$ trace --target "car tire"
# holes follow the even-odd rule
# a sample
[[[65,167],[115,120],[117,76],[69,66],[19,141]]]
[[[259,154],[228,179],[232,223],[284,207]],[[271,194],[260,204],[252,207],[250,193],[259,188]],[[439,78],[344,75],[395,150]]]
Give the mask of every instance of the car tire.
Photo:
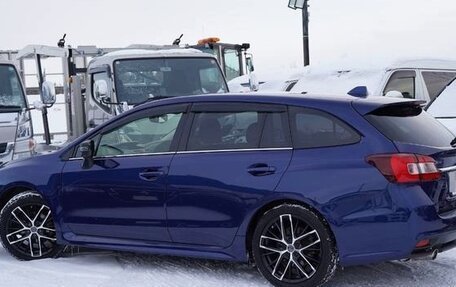
[[[272,284],[279,287],[310,287],[321,286],[334,276],[338,261],[338,256],[333,237],[323,220],[314,212],[300,205],[283,204],[268,211],[261,217],[253,234],[252,251],[254,261],[260,273]]]
[[[47,258],[56,257],[62,249],[57,243],[55,227],[50,208],[45,202],[39,194],[29,191],[18,194],[8,201],[0,213],[0,237],[3,247],[15,258],[26,261]]]

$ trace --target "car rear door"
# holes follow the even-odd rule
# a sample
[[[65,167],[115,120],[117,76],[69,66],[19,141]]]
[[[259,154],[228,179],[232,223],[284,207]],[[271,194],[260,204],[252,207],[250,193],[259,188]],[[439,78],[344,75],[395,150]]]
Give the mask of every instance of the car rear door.
[[[250,208],[262,198],[275,190],[291,159],[292,151],[287,116],[286,106],[242,103],[199,103],[192,106],[192,122],[187,128],[184,136],[185,140],[173,160],[168,177],[168,191],[167,212],[169,231],[173,241],[177,243],[224,247],[231,245],[240,225]]]
[[[83,160],[76,155],[66,163],[62,173],[62,190],[58,197],[62,207],[59,216],[67,228],[64,232],[64,236],[74,241],[80,241],[93,243],[99,241],[106,242],[106,238],[110,238],[114,242],[122,242],[114,240],[138,240],[142,242],[155,241],[165,242],[169,241],[169,235],[166,228],[166,217],[165,208],[167,175],[172,158],[175,153],[182,129],[182,124],[185,120],[187,105],[158,107],[135,114],[115,124],[109,126],[93,138],[98,147],[94,159],[94,165],[89,169],[83,169],[82,164]]]

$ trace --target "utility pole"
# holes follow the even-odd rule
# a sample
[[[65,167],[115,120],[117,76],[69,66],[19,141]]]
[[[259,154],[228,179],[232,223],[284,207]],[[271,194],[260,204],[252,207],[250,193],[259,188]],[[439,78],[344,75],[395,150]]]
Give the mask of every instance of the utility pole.
[[[302,15],[303,37],[303,52],[304,66],[306,66],[310,65],[310,61],[309,40],[309,12],[308,7],[309,9],[308,1],[310,0],[289,0],[289,2],[288,7],[295,10],[297,9],[301,9],[302,11]]]
[[[304,0],[304,5],[302,10],[303,30],[303,50],[304,66],[308,66],[310,65],[310,61],[309,40],[309,21],[308,0]]]

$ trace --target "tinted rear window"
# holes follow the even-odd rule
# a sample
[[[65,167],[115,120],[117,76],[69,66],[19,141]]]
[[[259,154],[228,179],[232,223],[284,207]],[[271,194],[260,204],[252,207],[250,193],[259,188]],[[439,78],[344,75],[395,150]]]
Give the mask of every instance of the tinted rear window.
[[[455,136],[445,127],[441,123],[434,119],[431,115],[424,111],[418,106],[413,106],[407,105],[405,106],[391,106],[382,108],[377,110],[372,113],[365,116],[370,123],[391,140],[404,143],[409,143],[427,146],[440,147],[448,147]]]

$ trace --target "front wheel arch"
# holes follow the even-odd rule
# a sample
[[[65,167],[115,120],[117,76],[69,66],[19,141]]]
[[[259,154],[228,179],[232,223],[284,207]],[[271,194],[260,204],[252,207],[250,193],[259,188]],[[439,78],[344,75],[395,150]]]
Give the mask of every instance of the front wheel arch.
[[[14,185],[16,186],[11,186],[7,188],[1,193],[0,198],[0,212],[10,200],[17,195],[21,193],[28,192],[33,192],[37,193],[33,187],[25,185]]]

